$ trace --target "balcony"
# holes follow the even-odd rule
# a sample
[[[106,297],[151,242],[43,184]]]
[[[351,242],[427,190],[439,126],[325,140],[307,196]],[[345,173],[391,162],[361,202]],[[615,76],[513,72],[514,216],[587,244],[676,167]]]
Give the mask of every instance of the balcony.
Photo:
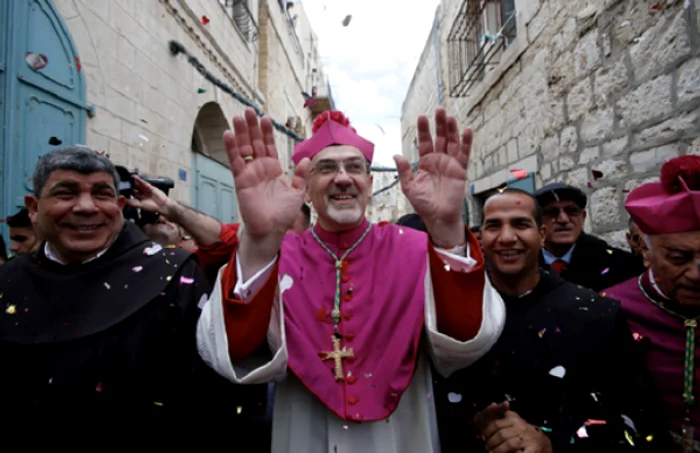
[[[314,119],[323,112],[327,110],[335,110],[335,105],[330,84],[327,78],[322,77],[320,82],[312,85],[311,95],[314,99],[316,101],[309,106],[312,114],[312,118]]]
[[[252,43],[258,39],[259,35],[259,29],[254,15],[250,9],[249,10],[248,0],[225,0],[224,5],[234,22],[236,27],[247,42]]]

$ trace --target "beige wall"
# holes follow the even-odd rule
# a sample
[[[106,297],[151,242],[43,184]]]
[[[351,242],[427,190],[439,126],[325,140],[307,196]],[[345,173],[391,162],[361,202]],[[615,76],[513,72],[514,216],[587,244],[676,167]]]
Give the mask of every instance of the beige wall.
[[[192,133],[201,108],[210,102],[218,105],[228,126],[232,117],[243,112],[245,106],[204,79],[182,55],[172,56],[168,47],[170,39],[179,42],[216,77],[265,108],[273,118],[284,124],[287,116],[309,116],[303,110],[304,68],[288,51],[289,36],[282,33],[270,37],[270,58],[267,91],[259,90],[259,83],[262,52],[258,54],[260,40],[250,43],[245,40],[221,3],[211,0],[54,0],[77,46],[86,80],[88,102],[96,107],[96,115],[88,120],[86,145],[109,152],[113,161],[155,176],[168,176],[177,182],[172,196],[189,204],[191,195]],[[282,20],[277,0],[249,0],[249,7],[261,28],[268,20],[276,26]],[[203,117],[210,116],[209,132],[204,131],[213,156],[225,161],[215,142],[221,131],[221,116],[204,110]],[[270,2],[270,18],[259,18],[259,2]],[[188,170],[187,182],[178,181],[178,169]],[[286,136],[279,134],[278,145],[282,151],[286,146]],[[206,26],[200,22],[202,15],[211,19]],[[207,90],[198,95],[198,89]]]
[[[535,172],[537,187],[555,181],[563,181],[584,189],[589,195],[588,229],[619,246],[623,245],[627,217],[623,205],[627,192],[644,181],[655,176],[664,161],[679,154],[698,153],[700,146],[700,0],[660,2],[667,5],[663,11],[648,10],[647,4],[629,0],[613,2],[608,0],[516,0],[518,37],[500,57],[500,62],[469,90],[467,97],[453,98],[449,96],[449,57],[446,43],[448,33],[462,0],[443,0],[439,15],[442,94],[445,107],[459,118],[460,125],[475,128],[475,144],[469,168],[469,178],[477,194],[497,186],[509,178],[509,169],[524,169]],[[432,45],[429,41],[404,105],[404,153],[411,159],[416,157],[411,142],[415,133],[406,120],[436,107],[436,84]],[[593,169],[603,171],[604,177],[596,181],[590,176]],[[472,218],[477,207],[470,196]]]

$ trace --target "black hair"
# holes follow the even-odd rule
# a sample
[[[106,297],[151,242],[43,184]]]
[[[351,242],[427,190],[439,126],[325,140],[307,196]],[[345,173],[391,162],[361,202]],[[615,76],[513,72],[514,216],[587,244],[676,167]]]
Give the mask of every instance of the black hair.
[[[423,220],[418,214],[414,213],[410,213],[403,216],[398,219],[396,224],[400,226],[404,226],[420,231],[427,232],[427,228]]]
[[[20,228],[33,227],[30,219],[28,210],[25,208],[21,208],[15,215],[9,216],[6,220],[7,225],[11,228]]]
[[[521,189],[516,188],[506,187],[491,195],[485,200],[484,205],[491,198],[498,195],[511,193],[516,194],[521,194],[532,200],[534,208],[532,214],[538,228],[541,228],[543,225],[543,220],[542,209],[536,198],[530,193]]]
[[[55,171],[61,170],[74,171],[86,175],[94,173],[103,172],[108,174],[112,177],[115,191],[119,189],[119,181],[120,179],[114,164],[106,157],[100,154],[88,147],[80,145],[75,145],[55,149],[42,156],[39,160],[35,168],[33,176],[33,188],[35,197],[40,197],[42,190],[50,176]]]

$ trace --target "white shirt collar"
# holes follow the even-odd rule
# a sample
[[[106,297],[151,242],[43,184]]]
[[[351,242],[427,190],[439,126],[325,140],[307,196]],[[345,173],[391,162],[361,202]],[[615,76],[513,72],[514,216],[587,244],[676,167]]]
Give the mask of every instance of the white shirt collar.
[[[559,257],[554,256],[553,254],[544,248],[542,248],[543,256],[546,264],[551,265],[554,261],[561,260],[569,264],[571,260],[573,252],[576,247],[575,243],[563,256]]]
[[[44,246],[44,253],[47,259],[63,265],[67,264],[63,262],[52,252],[47,241]],[[91,258],[82,262],[81,265],[95,260],[99,258],[107,252],[113,243],[108,247],[98,253],[98,254]]]
[[[650,281],[653,287],[657,292],[660,295],[666,299],[671,300],[668,296],[665,295],[656,282],[653,271],[650,267],[649,270],[649,275]]]

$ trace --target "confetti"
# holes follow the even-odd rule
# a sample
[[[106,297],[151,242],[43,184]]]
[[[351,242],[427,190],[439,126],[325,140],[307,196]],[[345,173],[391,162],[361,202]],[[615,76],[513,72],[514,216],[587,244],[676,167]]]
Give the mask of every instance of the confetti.
[[[546,328],[544,328],[538,332],[539,337],[542,338],[544,335],[546,331]]]
[[[206,89],[201,88],[200,87],[197,91],[198,94],[202,94],[206,93]]]
[[[98,382],[95,388],[95,391],[99,393],[102,392],[102,383],[100,382]]]
[[[364,377],[367,378],[371,378],[372,376],[372,374],[370,373],[364,373]]]
[[[549,371],[549,375],[560,378],[564,378],[566,371],[564,367],[562,366],[556,366]]]
[[[559,329],[558,326],[555,330],[555,333],[561,333],[560,327]]]
[[[624,431],[625,437],[625,438],[630,445],[634,447],[635,446],[632,438],[628,431]]]
[[[579,438],[588,438],[588,434],[585,426],[584,426],[580,428],[579,428],[576,433]]]
[[[51,136],[48,142],[48,144],[54,146],[58,146],[62,144],[62,141],[56,137]]]
[[[601,425],[606,425],[607,423],[606,421],[602,420],[588,419],[584,424],[584,426]]]
[[[449,393],[448,394],[448,399],[450,403],[458,403],[462,401],[462,396],[463,395],[451,392]]]
[[[399,233],[400,235],[404,234],[404,233],[403,229],[399,229]]]
[[[242,406],[238,406],[236,409],[237,414],[241,415],[240,414],[242,413],[242,408],[243,410]]]
[[[8,314],[16,314],[16,306],[14,305],[10,305],[6,308],[5,312]]]
[[[144,141],[147,142],[149,141],[149,138],[146,136],[142,134],[139,134],[138,137]]]
[[[602,172],[598,170],[592,170],[592,175],[595,181],[603,177],[603,172]]]
[[[162,246],[159,244],[154,243],[152,247],[146,247],[143,251],[143,253],[149,256],[152,256],[162,250]]]
[[[159,402],[154,402],[154,405],[161,407],[163,406],[163,403]]]
[[[105,288],[109,290],[110,289],[110,285],[106,282],[104,284]]]
[[[591,181],[587,182],[587,188],[593,188],[593,186],[591,182],[589,182]]]
[[[343,19],[342,24],[345,28],[346,27],[348,26],[352,18],[352,15],[348,15]]]
[[[76,68],[78,72],[81,72],[81,68],[82,68],[79,57],[74,57],[74,60],[76,64]]]
[[[598,399],[596,393],[591,393],[591,395],[595,402],[598,403]]]
[[[200,20],[203,25],[208,25],[210,21],[210,19],[205,15],[203,15]]]
[[[651,442],[653,440],[654,436],[650,434],[650,435],[647,436],[645,440],[648,442]]]
[[[143,267],[141,266],[135,266],[137,267],[133,267],[132,270],[135,273],[141,272],[143,269]]]
[[[612,249],[608,249],[606,250],[609,255],[612,255],[613,254],[613,250]]]
[[[510,171],[516,179],[520,180],[526,178],[528,174],[529,173],[525,170],[519,169],[512,169]]]
[[[38,54],[31,52],[27,52],[25,55],[25,61],[34,71],[42,69],[47,66],[48,62],[48,58],[42,54]]]
[[[625,424],[629,427],[636,433],[637,431],[634,423],[631,418],[626,415],[622,414],[621,415],[622,419],[623,418]]]
[[[637,342],[641,342],[644,338],[644,336],[636,332],[635,332],[631,335],[633,335],[633,339]]]
[[[173,276],[167,276],[166,279],[166,281],[171,281],[172,277]]]
[[[348,425],[343,425],[343,429],[348,430],[348,428],[349,430]]]
[[[601,275],[604,275],[608,273],[610,269],[609,268],[605,268],[601,273]]]
[[[180,279],[180,283],[183,284],[192,284],[194,283],[194,279],[183,276],[181,276]]]
[[[446,271],[450,272],[448,271],[450,271],[450,267],[449,263],[445,263],[444,267]]]
[[[628,20],[625,21],[620,24],[620,26],[621,28],[626,26],[630,25],[631,22]]]

